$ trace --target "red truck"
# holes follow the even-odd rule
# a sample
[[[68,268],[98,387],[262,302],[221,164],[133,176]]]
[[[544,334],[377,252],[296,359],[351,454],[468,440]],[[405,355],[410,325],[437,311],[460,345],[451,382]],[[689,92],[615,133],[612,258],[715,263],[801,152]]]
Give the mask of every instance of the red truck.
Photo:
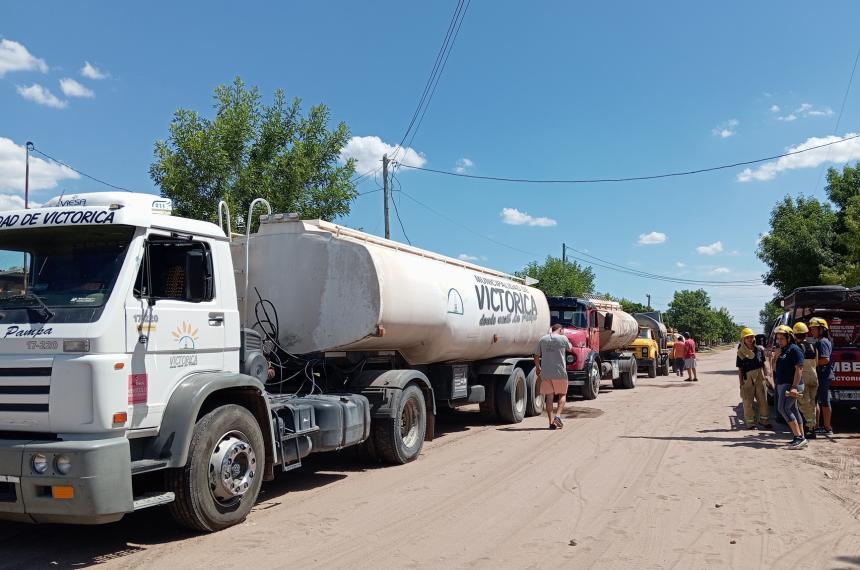
[[[791,325],[799,321],[808,322],[811,317],[821,317],[827,321],[833,345],[832,361],[835,378],[831,385],[831,400],[835,403],[860,403],[860,287],[850,288],[838,286],[816,286],[797,288],[783,299],[784,314],[776,321],[775,325],[786,324]]]
[[[628,348],[638,335],[639,329],[637,321],[630,315],[621,310],[620,304],[610,301],[570,297],[548,297],[551,324],[563,324],[563,332],[574,348],[567,358],[568,385],[571,391],[580,392],[585,400],[596,399],[603,381],[611,381],[614,388],[634,388],[637,374],[637,358]]]

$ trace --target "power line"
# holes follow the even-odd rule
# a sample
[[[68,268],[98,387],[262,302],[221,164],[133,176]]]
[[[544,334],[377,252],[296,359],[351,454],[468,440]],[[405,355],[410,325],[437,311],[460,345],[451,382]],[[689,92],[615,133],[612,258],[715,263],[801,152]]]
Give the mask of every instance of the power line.
[[[687,280],[673,278],[668,276],[648,275],[625,268],[617,267],[585,259],[571,255],[570,257],[588,265],[595,266],[610,270],[632,275],[638,277],[684,285],[693,285],[740,288],[756,286],[752,283],[736,283],[717,281],[701,281],[692,283]],[[404,196],[438,216],[474,235],[508,249],[532,256],[540,257],[542,254],[522,249],[500,241],[476,231],[470,227],[455,220],[417,199],[405,191],[399,190]]]
[[[598,261],[607,264],[648,277],[672,279],[676,281],[688,283],[692,285],[697,284],[711,284],[715,283],[724,284],[760,284],[761,280],[754,279],[740,280],[723,280],[719,281],[711,280],[700,280],[677,277],[666,276],[629,268],[624,266],[592,255],[584,251],[578,250],[566,244],[566,249],[574,251],[580,254]]]
[[[434,85],[437,84],[442,70],[447,59],[447,55],[450,51],[455,31],[459,31],[458,21],[461,22],[462,18],[465,14],[464,5],[464,0],[458,0],[458,3],[453,13],[447,30],[442,43],[440,47],[417,106],[403,135],[397,149],[396,148],[391,158],[395,158],[400,149],[403,149],[403,145],[415,125],[417,120],[432,98],[431,91],[435,91]]]
[[[70,169],[78,174],[96,182],[115,189],[128,192],[133,192],[132,190],[112,184],[88,174],[73,167],[66,163],[61,161],[34,147],[31,149],[37,153],[60,165]]]
[[[410,169],[463,178],[516,183],[549,184],[582,184],[627,182],[651,180],[699,174],[750,165],[799,154],[860,138],[860,133],[849,137],[803,149],[757,159],[692,170],[630,177],[580,179],[550,179],[516,178],[478,175],[452,172],[415,166],[400,163],[399,166]]]
[[[852,85],[858,62],[860,59],[860,47],[859,45],[852,68],[849,79],[841,104],[833,132],[834,137],[838,131],[846,104]],[[824,171],[823,165],[819,172],[819,176],[815,186],[813,192],[817,189],[821,182]],[[829,161],[830,150],[829,148],[825,158],[825,162]]]

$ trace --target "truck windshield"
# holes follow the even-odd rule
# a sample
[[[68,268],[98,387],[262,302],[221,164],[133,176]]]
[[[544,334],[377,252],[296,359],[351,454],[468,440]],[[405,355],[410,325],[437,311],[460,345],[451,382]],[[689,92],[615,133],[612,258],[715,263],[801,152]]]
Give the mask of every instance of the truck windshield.
[[[134,232],[134,227],[117,225],[97,227],[46,227],[0,231],[0,323],[38,322],[92,322],[98,318],[113,288]]]
[[[587,319],[587,313],[584,307],[583,308],[558,310],[556,309],[551,309],[550,314],[552,324],[558,323],[568,327],[581,328],[587,328],[588,324]]]
[[[640,329],[639,334],[639,338],[644,339],[650,339],[651,337],[651,333],[650,329]]]

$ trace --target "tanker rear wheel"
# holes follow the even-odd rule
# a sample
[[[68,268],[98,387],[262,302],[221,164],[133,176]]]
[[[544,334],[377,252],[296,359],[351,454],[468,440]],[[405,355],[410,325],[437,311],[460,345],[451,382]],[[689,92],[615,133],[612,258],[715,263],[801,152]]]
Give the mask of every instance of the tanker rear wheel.
[[[530,417],[539,416],[543,414],[545,407],[545,397],[540,394],[540,388],[538,376],[533,368],[526,378],[528,392],[526,404],[526,417]]]
[[[499,382],[496,386],[496,393],[497,411],[500,419],[507,423],[519,423],[523,420],[526,409],[528,393],[525,374],[521,368],[515,368],[504,383]]]
[[[638,367],[635,357],[631,361],[628,371],[621,373],[619,378],[621,386],[619,387],[626,389],[631,389],[635,387]]]
[[[372,448],[378,458],[385,462],[393,464],[404,464],[415,460],[420,454],[425,436],[427,418],[426,405],[423,393],[416,385],[410,384],[402,391],[398,405],[396,417],[375,420],[372,426]]]

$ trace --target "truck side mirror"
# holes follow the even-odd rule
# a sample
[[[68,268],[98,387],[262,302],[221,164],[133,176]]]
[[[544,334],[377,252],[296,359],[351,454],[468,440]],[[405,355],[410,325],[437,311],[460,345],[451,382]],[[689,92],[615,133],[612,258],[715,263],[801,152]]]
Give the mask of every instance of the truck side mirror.
[[[612,330],[613,318],[612,312],[611,314],[607,312],[604,318],[604,327],[603,325],[604,330]]]

